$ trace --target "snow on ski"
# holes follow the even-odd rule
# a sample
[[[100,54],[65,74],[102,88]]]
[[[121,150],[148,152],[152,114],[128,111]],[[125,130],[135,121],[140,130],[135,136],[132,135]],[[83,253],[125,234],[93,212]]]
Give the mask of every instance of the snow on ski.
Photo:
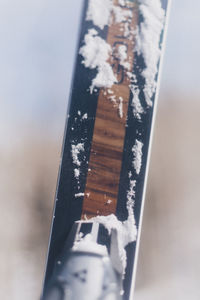
[[[169,0],[85,0],[74,78],[70,98],[56,197],[42,299],[44,300],[87,299],[93,300],[100,299],[133,299],[133,293],[138,250],[149,158],[151,140],[158,88],[159,69],[163,51],[163,44]]]

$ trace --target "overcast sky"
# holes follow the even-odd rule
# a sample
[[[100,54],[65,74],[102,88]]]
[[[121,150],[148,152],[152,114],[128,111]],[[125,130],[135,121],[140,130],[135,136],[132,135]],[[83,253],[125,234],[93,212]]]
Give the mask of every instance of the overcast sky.
[[[13,134],[12,129],[18,124],[25,124],[33,120],[33,124],[46,121],[47,126],[52,126],[52,131],[60,121],[63,125],[67,98],[73,68],[73,64],[78,34],[81,6],[81,0],[70,1],[66,0],[0,0],[0,100],[1,104],[0,115],[0,133],[5,137]],[[200,9],[200,1],[196,0],[191,1],[185,0],[172,0],[172,5],[164,63],[161,86],[163,90],[173,90],[185,93],[195,92],[199,93],[200,89],[199,78],[199,64],[200,42],[198,38],[200,25],[199,13]]]

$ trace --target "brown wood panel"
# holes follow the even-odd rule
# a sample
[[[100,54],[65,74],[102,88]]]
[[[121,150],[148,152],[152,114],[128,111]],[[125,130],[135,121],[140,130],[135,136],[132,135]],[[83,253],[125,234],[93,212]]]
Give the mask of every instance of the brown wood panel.
[[[116,208],[122,160],[128,105],[130,94],[130,82],[124,69],[120,67],[119,62],[115,55],[115,48],[122,43],[127,47],[129,61],[132,71],[134,56],[133,52],[134,44],[134,32],[128,38],[124,37],[123,24],[112,23],[109,28],[108,32],[107,41],[111,46],[113,50],[113,54],[109,61],[112,66],[119,83],[113,85],[111,89],[114,94],[108,93],[107,89],[101,89],[99,93],[98,103],[91,150],[88,173],[82,212],[82,218],[90,218],[97,215],[107,215],[115,212]],[[133,10],[133,17],[130,24],[131,29],[134,29],[137,22],[137,14],[135,10]],[[119,97],[123,97],[123,117],[120,117],[119,112]],[[112,95],[116,95],[116,104],[111,99]],[[134,8],[134,4],[131,2],[132,8]],[[124,10],[128,10],[130,8],[123,8]]]

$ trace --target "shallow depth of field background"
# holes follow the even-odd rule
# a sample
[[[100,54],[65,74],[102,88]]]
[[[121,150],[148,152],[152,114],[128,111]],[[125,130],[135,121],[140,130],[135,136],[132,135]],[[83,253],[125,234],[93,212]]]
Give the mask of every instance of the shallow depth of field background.
[[[54,196],[65,120],[65,115],[77,39],[80,14],[81,0],[72,1],[64,0],[35,0],[28,1],[0,0],[0,212],[0,299],[8,300],[38,300],[41,291]],[[200,44],[199,37],[200,20],[199,15],[200,1],[175,0],[172,5],[162,76],[157,117],[156,121],[144,217],[136,286],[135,300],[166,300],[171,299],[200,300],[199,284],[200,280],[200,216],[200,103],[199,62]]]

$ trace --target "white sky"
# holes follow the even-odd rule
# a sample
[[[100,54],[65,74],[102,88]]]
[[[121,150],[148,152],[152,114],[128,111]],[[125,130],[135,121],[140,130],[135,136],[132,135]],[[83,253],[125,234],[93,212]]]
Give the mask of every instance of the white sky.
[[[165,56],[162,77],[162,88],[166,84],[168,88],[184,93],[185,92],[189,93],[193,91],[197,93],[200,93],[199,76],[199,72],[200,64],[199,60],[200,46],[200,20],[199,16],[200,8],[200,1],[196,0],[191,1],[185,0],[172,0],[171,12],[169,22]]]
[[[16,124],[24,124],[31,121],[34,126],[44,126],[44,119],[47,127],[53,130],[62,125],[63,126],[70,82],[72,74],[74,57],[78,35],[78,27],[80,19],[81,4],[82,0],[71,1],[67,0],[0,0],[0,100],[1,104],[0,117],[1,126],[0,133],[7,137],[13,134],[11,130],[16,130]],[[199,64],[200,42],[198,38],[200,25],[199,13],[200,9],[200,1],[196,0],[191,1],[185,0],[172,0],[172,5],[164,64],[161,86],[162,90],[175,91],[183,93],[200,92],[199,75]]]

